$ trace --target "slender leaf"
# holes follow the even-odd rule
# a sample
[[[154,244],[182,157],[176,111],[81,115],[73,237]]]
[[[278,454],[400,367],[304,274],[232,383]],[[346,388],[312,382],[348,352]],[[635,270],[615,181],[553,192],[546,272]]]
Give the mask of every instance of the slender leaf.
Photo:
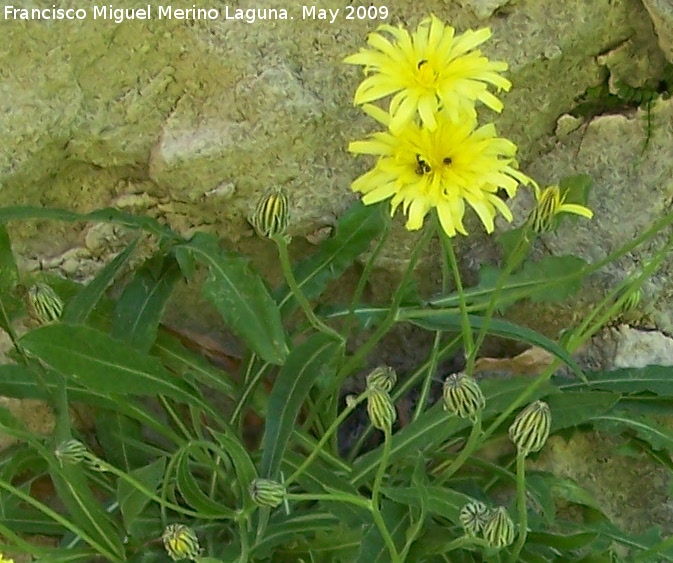
[[[248,486],[257,476],[257,472],[253,462],[248,453],[237,437],[232,436],[212,430],[211,432],[220,446],[228,455],[235,469],[240,490],[240,497],[243,499],[244,509],[252,508],[253,503],[248,490]]]
[[[120,253],[96,275],[96,277],[75,297],[67,303],[63,314],[62,321],[71,324],[80,324],[85,322],[103,295],[106,289],[113,281],[120,271],[129,260],[137,244],[137,240],[135,240],[122,252]]]
[[[384,500],[381,504],[381,511],[383,519],[398,552],[398,554],[404,544],[405,534],[410,524],[410,514],[407,506]],[[391,561],[391,555],[383,539],[377,526],[372,523],[364,536],[358,552],[356,562],[359,563],[386,563]]]
[[[145,441],[141,425],[138,421],[126,416],[116,410],[112,412],[96,413],[96,437],[105,455],[105,459],[117,467],[125,471],[130,471],[147,463],[148,459],[147,453],[139,449],[133,443],[141,443]]]
[[[180,278],[180,271],[174,259],[168,257],[160,261],[158,273],[153,266],[156,258],[135,272],[134,278],[125,288],[117,303],[112,326],[111,335],[115,338],[126,342],[141,352],[149,352],[156,338],[159,324],[165,305],[170,296],[175,285]]]
[[[315,382],[335,372],[335,364],[340,345],[327,335],[319,333],[312,336],[300,345],[293,349],[279,373],[269,399],[265,433],[263,439],[263,453],[260,474],[268,478],[275,479],[286,447],[295,424],[301,406]]]
[[[385,221],[379,206],[365,206],[357,201],[338,222],[336,235],[322,242],[317,252],[296,265],[294,271],[299,287],[308,299],[316,299],[326,288],[330,281],[340,278],[347,268],[363,253],[368,249],[371,242],[384,231]],[[285,317],[295,309],[297,304],[290,290],[284,285],[274,293],[280,305],[281,315]]]
[[[202,289],[203,296],[214,305],[230,329],[245,341],[248,346],[265,361],[275,364],[282,364],[287,355],[287,347],[279,311],[261,278],[250,267],[249,260],[233,253],[222,250],[215,237],[199,232],[187,243],[175,248],[177,255],[183,252],[190,253],[198,261],[206,265],[209,271],[209,275]]]
[[[116,340],[101,332],[89,327],[59,324],[41,327],[24,335],[19,341],[25,350],[37,357],[77,384],[104,393],[116,393],[120,395],[152,395],[162,394],[180,401],[186,401],[200,406],[201,401],[192,388],[169,372],[156,359],[131,349],[128,345]]]
[[[63,209],[41,207],[37,206],[8,206],[0,208],[0,223],[5,223],[12,220],[39,219],[59,220],[68,222],[89,221],[118,224],[130,228],[140,229],[170,240],[183,240],[180,236],[169,228],[162,225],[153,218],[146,216],[137,216],[112,208],[106,208],[82,214]]]
[[[494,335],[514,340],[525,342],[531,345],[540,347],[554,355],[565,363],[582,380],[586,379],[579,365],[565,349],[536,331],[499,319],[492,318],[488,325],[488,332]],[[460,314],[452,310],[432,309],[409,309],[400,311],[399,320],[404,320],[429,330],[461,331],[461,321]],[[483,317],[472,315],[467,316],[471,327],[474,331],[480,330],[485,321]]]
[[[576,381],[567,381],[560,383],[560,389],[567,390],[586,388],[609,391],[630,395],[647,392],[652,393],[662,398],[673,398],[673,366],[662,366],[652,365],[647,367],[620,369],[604,372],[587,372],[588,383]]]
[[[462,493],[445,487],[425,486],[427,497],[424,501],[421,492],[414,487],[385,487],[382,492],[386,497],[398,503],[421,508],[423,501],[427,504],[426,508],[428,512],[445,518],[449,520],[455,524],[459,524],[459,513],[461,509],[465,504],[474,500],[473,498],[468,495]]]
[[[4,225],[0,225],[0,327],[6,331],[10,330],[9,324],[15,312],[20,306],[19,301],[14,294],[15,289],[19,281],[19,274],[12,250],[10,238]]]
[[[127,481],[119,479],[117,483],[117,499],[121,511],[125,529],[128,532],[135,521],[140,515],[151,500],[145,494],[134,488]],[[156,491],[163,477],[166,465],[166,458],[160,457],[150,464],[133,470],[129,472],[132,477],[151,491]]]
[[[601,414],[608,412],[620,400],[620,394],[608,392],[570,392],[559,393],[549,396],[546,400],[551,410],[552,416],[552,422],[551,429],[552,433],[560,429],[581,425]]]
[[[655,450],[664,450],[669,453],[673,453],[673,431],[643,416],[635,417],[629,413],[614,413],[597,416],[593,419],[597,427],[602,430],[612,433],[628,430],[634,432],[638,437],[646,442]]]

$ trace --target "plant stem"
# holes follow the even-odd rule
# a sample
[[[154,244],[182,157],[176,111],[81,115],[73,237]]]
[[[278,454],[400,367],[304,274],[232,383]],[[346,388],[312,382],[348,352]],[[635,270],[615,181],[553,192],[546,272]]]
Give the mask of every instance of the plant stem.
[[[423,382],[420,395],[417,403],[413,417],[413,421],[416,421],[422,413],[429,395],[432,381],[437,368],[439,352],[441,341],[442,331],[436,331],[433,343],[433,345],[428,362],[427,373]]]
[[[336,331],[322,322],[315,314],[310,304],[299,287],[293,272],[288,251],[288,245],[286,239],[282,236],[275,236],[271,239],[276,243],[278,250],[279,258],[285,279],[293,294],[312,326],[317,330],[331,336],[342,343],[345,339]]]
[[[387,547],[390,554],[392,563],[396,563],[400,561],[398,553],[393,540],[386,526],[380,511],[379,502],[380,490],[390,454],[391,431],[387,427],[384,431],[384,438],[383,451],[372,488],[371,505],[371,511],[376,525]]]
[[[516,563],[519,555],[526,541],[528,521],[526,496],[525,475],[525,462],[526,456],[517,452],[516,463],[517,504],[519,525],[519,533],[515,544],[509,558],[509,563]]]
[[[324,446],[343,421],[354,411],[357,406],[367,398],[367,391],[351,402],[346,407],[333,422],[323,435],[309,455],[304,461],[285,482],[286,488],[297,479],[319,454]]]
[[[481,421],[481,413],[478,413],[476,419],[473,423],[470,434],[463,448],[457,457],[441,475],[436,480],[434,484],[436,486],[440,486],[450,478],[465,462],[475,448],[480,442],[482,426]]]

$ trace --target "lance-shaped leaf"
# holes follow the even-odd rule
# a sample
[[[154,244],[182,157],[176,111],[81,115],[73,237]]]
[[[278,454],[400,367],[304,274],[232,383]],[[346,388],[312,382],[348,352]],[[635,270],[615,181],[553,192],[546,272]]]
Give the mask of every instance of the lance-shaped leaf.
[[[15,260],[12,251],[10,238],[4,225],[0,225],[0,328],[8,330],[11,319],[14,313],[20,306],[19,300],[13,294],[16,286],[19,280],[19,275]]]
[[[272,479],[276,479],[283,454],[293,430],[298,413],[313,384],[319,379],[335,373],[335,364],[340,344],[327,335],[318,332],[297,347],[293,349],[279,373],[269,399],[265,432],[263,440],[263,454],[260,475]]]
[[[287,354],[287,348],[279,311],[262,279],[250,267],[249,260],[220,248],[217,239],[211,235],[199,233],[185,244],[175,248],[176,256],[186,251],[208,268],[209,274],[202,291],[205,298],[214,305],[232,332],[242,338],[251,349],[265,361],[275,364],[282,364]]]
[[[125,341],[138,350],[148,352],[154,343],[156,338],[159,324],[165,305],[175,285],[180,278],[180,272],[175,259],[169,258],[155,257],[136,272],[134,278],[125,288],[117,303],[111,333],[113,337]]]
[[[127,345],[95,329],[81,325],[77,326],[60,324],[45,326],[25,334],[19,341],[27,352],[37,357],[75,383],[102,393],[115,393],[121,395],[165,395],[182,402],[188,402],[200,406],[202,401],[191,387],[164,368],[157,359],[136,351]]]
[[[326,289],[329,282],[339,278],[358,256],[367,250],[372,240],[382,233],[385,226],[385,221],[379,206],[365,206],[357,201],[339,221],[336,230],[336,235],[322,242],[317,252],[296,265],[294,271],[299,287],[308,299],[316,298]],[[286,316],[296,308],[297,303],[287,285],[276,290],[275,295],[280,305],[282,316]]]

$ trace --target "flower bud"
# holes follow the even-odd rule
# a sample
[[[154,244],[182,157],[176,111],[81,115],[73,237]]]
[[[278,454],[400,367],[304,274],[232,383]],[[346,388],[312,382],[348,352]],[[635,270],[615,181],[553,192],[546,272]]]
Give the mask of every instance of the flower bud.
[[[539,192],[536,204],[536,206],[531,213],[529,220],[531,225],[531,229],[537,234],[551,231],[554,229],[556,216],[559,208],[562,204],[562,199],[559,186],[549,186]]]
[[[394,386],[397,380],[397,376],[395,371],[393,368],[386,366],[381,366],[373,370],[366,378],[367,388],[377,387],[389,393]]]
[[[36,283],[28,289],[25,300],[27,309],[30,316],[41,324],[47,324],[59,320],[63,311],[63,302],[51,286],[44,283]]]
[[[500,507],[493,512],[483,528],[483,534],[484,538],[489,545],[496,548],[503,548],[512,544],[515,535],[514,524],[507,511],[504,507]]]
[[[367,399],[367,409],[368,415],[373,426],[378,429],[390,432],[395,421],[397,414],[389,394],[384,390],[376,386],[369,389],[369,393]]]
[[[478,383],[471,377],[461,372],[449,375],[444,381],[443,392],[444,409],[461,418],[467,418],[474,419],[477,413],[483,409],[485,405],[485,399]]]
[[[194,530],[184,525],[178,524],[171,524],[165,528],[162,538],[164,545],[166,551],[173,561],[185,559],[192,561],[196,560],[200,555],[202,551],[199,544],[198,538]]]
[[[487,506],[482,502],[478,501],[473,501],[464,505],[461,509],[459,515],[459,520],[467,536],[475,536],[481,531],[482,531],[486,523],[490,519],[491,512]]]
[[[60,462],[62,464],[76,465],[87,459],[89,453],[87,448],[81,441],[74,439],[70,439],[59,444],[54,452],[55,456]]]
[[[260,236],[270,238],[278,235],[282,236],[285,232],[287,227],[289,218],[288,205],[288,198],[283,190],[278,188],[270,191],[259,200],[255,212],[250,221]]]
[[[256,478],[251,482],[249,489],[250,496],[255,504],[262,507],[270,507],[274,508],[280,505],[284,500],[286,496],[286,489],[284,485],[272,480],[261,478]]]
[[[551,413],[548,405],[542,401],[535,401],[523,409],[516,417],[509,429],[509,436],[511,441],[516,445],[519,455],[527,456],[530,453],[539,451],[544,445],[549,435],[551,423]]]

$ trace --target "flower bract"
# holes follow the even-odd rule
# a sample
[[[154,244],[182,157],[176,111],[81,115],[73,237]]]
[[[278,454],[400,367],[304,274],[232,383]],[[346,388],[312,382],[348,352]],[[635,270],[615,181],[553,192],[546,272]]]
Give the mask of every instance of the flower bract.
[[[588,208],[582,205],[573,203],[565,203],[567,193],[562,194],[558,185],[553,185],[542,189],[535,183],[533,183],[536,201],[536,206],[529,219],[533,231],[538,234],[554,230],[557,216],[563,213],[569,213],[581,216],[590,219],[593,217],[593,212]]]
[[[370,204],[391,198],[391,214],[401,205],[408,217],[407,230],[417,230],[423,225],[424,217],[431,209],[435,208],[444,231],[450,236],[467,233],[463,224],[466,203],[477,213],[487,232],[494,231],[494,218],[498,212],[509,221],[513,220],[511,211],[497,193],[500,188],[513,198],[519,184],[529,184],[531,180],[516,169],[516,145],[507,139],[497,137],[494,125],[490,124],[477,128],[476,116],[471,112],[463,112],[456,121],[448,112],[440,112],[437,116],[437,126],[433,131],[415,123],[409,123],[401,130],[375,133],[369,139],[350,143],[349,150],[354,153],[379,156],[379,160],[373,169],[356,179],[351,186],[353,190],[364,194],[363,203]],[[379,108],[369,105],[364,108],[367,113],[385,125],[389,125],[389,117]]]
[[[510,81],[498,74],[507,69],[507,62],[491,61],[476,48],[490,38],[492,32],[487,28],[469,30],[457,36],[453,27],[446,25],[434,15],[422,21],[413,34],[400,27],[385,25],[369,35],[367,41],[370,47],[346,58],[346,63],[364,66],[367,76],[356,91],[354,102],[359,106],[394,94],[390,104],[391,128],[395,131],[410,122],[417,113],[423,124],[430,129],[437,128],[436,116],[440,107],[444,107],[455,121],[461,112],[474,112],[474,102],[478,100],[499,113],[503,106],[502,102],[488,90],[489,84],[508,92],[511,86]]]

